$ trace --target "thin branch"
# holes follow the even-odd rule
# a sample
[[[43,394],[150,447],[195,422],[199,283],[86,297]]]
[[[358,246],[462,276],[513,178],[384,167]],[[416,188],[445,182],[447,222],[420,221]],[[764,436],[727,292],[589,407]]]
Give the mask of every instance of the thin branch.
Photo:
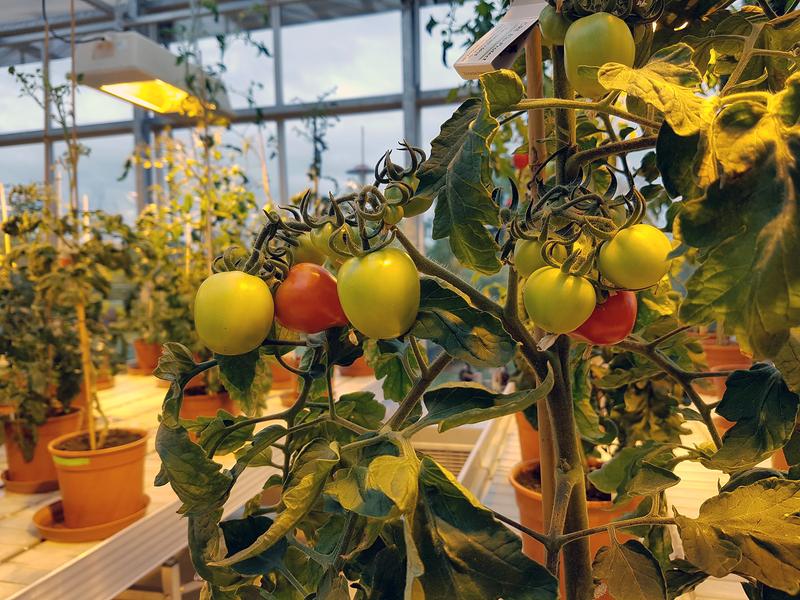
[[[556,483],[554,495],[554,503],[550,523],[550,528],[548,534],[548,539],[557,539],[563,533],[569,502],[575,483],[573,477],[559,469],[556,472]],[[549,549],[547,556],[547,569],[552,573],[558,573],[560,552]]]
[[[582,165],[614,155],[655,147],[659,136],[645,136],[636,138],[618,141],[606,144],[587,150],[575,153],[567,161],[566,169],[569,174]]]
[[[669,332],[655,339],[647,344],[651,348],[655,348],[662,344],[673,337],[678,335],[686,331],[692,327],[691,325],[684,325]]]
[[[489,509],[490,511],[496,519],[533,538],[540,543],[547,547],[552,545],[549,538],[545,535],[529,528],[496,511]]]
[[[555,544],[560,547],[581,538],[587,537],[598,533],[602,533],[611,529],[617,529],[635,527],[645,525],[674,525],[676,520],[672,517],[658,517],[646,516],[644,517],[614,522],[607,524],[565,534],[555,540]]]
[[[391,429],[395,430],[401,426],[411,414],[421,398],[423,393],[433,381],[444,369],[452,360],[451,356],[442,351],[431,364],[425,376],[419,378],[414,384],[400,404],[397,410],[387,424]]]
[[[414,335],[409,334],[409,342],[413,353],[420,369],[421,375],[424,376],[427,374],[428,364],[427,358],[425,356],[420,347],[419,342]]]
[[[758,4],[762,9],[767,17],[770,19],[776,19],[778,16],[769,4],[767,0],[757,0]]]
[[[576,100],[570,100],[555,98],[545,98],[541,99],[526,99],[510,107],[508,111],[546,109],[550,108],[557,109],[573,109],[591,111],[603,112],[640,125],[651,128],[656,129],[660,128],[661,122],[651,120],[610,105],[602,102],[587,102]]]

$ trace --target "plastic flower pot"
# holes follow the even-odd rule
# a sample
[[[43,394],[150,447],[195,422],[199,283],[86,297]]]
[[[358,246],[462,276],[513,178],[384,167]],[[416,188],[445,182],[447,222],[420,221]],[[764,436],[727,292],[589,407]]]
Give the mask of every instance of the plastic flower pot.
[[[19,493],[40,493],[52,491],[58,488],[58,483],[56,469],[48,449],[48,444],[58,437],[78,431],[82,426],[83,412],[79,409],[66,414],[49,418],[46,422],[37,428],[37,440],[32,459],[26,462],[21,448],[17,441],[18,427],[12,422],[6,422],[4,426],[5,432],[5,443],[8,468],[2,476],[7,491]]]
[[[741,352],[739,345],[734,342],[727,344],[719,344],[714,337],[706,337],[700,339],[705,355],[707,364],[712,371],[715,367],[734,364],[751,366],[753,360]]]
[[[139,369],[149,374],[156,369],[161,352],[161,346],[156,343],[148,343],[141,339],[136,339],[133,344],[137,364]]]
[[[339,371],[340,375],[350,377],[355,377],[374,376],[374,371],[367,363],[365,358],[361,356],[354,361],[350,366],[340,366]]]
[[[518,412],[515,416],[518,430],[521,456],[522,462],[538,461],[540,457],[540,444],[538,431],[529,423],[523,412]]]
[[[132,429],[111,429],[108,433],[109,444],[123,435],[134,439],[118,445],[91,450],[70,448],[84,446],[80,443],[89,438],[87,432],[71,433],[52,440],[47,447],[55,464],[62,498],[64,526],[69,529],[90,528],[122,520],[143,510],[147,503],[147,497],[144,492],[144,473],[147,438],[147,430]]]
[[[535,531],[544,532],[542,497],[541,493],[525,484],[538,472],[539,460],[521,462],[515,465],[509,477],[510,482],[514,489],[516,500],[520,513],[520,523]],[[612,501],[598,501],[588,500],[589,527],[602,526],[620,518],[635,507],[637,500],[633,500],[621,506],[614,505]],[[529,536],[522,533],[523,551],[525,555],[541,564],[545,564],[546,556],[544,546]],[[601,547],[610,545],[611,541],[607,531],[590,536],[589,541],[591,555],[594,556]],[[617,540],[623,541],[632,538],[621,531],[617,533]],[[563,576],[561,581],[562,595],[565,594]]]

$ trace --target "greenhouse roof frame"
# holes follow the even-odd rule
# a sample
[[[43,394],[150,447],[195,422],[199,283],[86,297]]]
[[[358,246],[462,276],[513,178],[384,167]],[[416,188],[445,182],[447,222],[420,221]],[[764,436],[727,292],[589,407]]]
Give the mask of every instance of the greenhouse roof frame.
[[[286,152],[286,120],[322,113],[337,115],[402,109],[404,139],[415,145],[421,145],[420,118],[422,107],[451,103],[463,97],[463,93],[454,95],[451,89],[420,91],[420,69],[419,10],[421,6],[445,3],[447,0],[217,0],[218,19],[208,8],[196,8],[195,18],[204,18],[204,28],[219,27],[221,31],[272,29],[275,99],[274,105],[235,110],[232,119],[234,123],[264,121],[276,123],[278,150],[278,187],[280,200],[284,202],[289,198]],[[281,29],[294,25],[388,11],[401,11],[402,66],[402,92],[395,94],[326,101],[319,103],[288,103],[284,100],[281,49]],[[82,39],[113,30],[135,30],[163,43],[169,42],[169,30],[182,21],[190,21],[195,0],[74,0],[76,8],[75,21],[76,38]],[[4,20],[0,21],[0,66],[42,61],[44,57],[44,25],[39,0],[5,0]],[[189,127],[192,122],[175,116],[154,115],[135,107],[133,120],[77,126],[78,137],[96,137],[133,133],[135,145],[149,144],[153,133],[167,127]],[[0,147],[43,142],[45,157],[45,179],[52,182],[53,144],[62,138],[46,124],[44,129],[0,135]],[[47,0],[47,25],[62,38],[70,34],[70,0]],[[136,170],[137,203],[141,209],[149,200],[150,172],[138,166]],[[50,60],[69,56],[69,44],[51,35],[46,45]],[[422,239],[422,227],[420,222],[411,236]]]

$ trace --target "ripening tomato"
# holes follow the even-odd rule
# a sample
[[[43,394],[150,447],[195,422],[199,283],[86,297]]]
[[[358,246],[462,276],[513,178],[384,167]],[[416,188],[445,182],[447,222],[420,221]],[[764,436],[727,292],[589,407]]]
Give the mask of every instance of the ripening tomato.
[[[668,271],[670,262],[668,256],[672,249],[670,239],[657,228],[647,224],[637,224],[618,232],[614,238],[601,246],[598,259],[598,266],[601,274],[614,285],[621,288],[634,290],[647,288],[657,284]]]
[[[362,257],[353,257],[343,263],[339,270],[337,288],[340,301],[348,320],[355,328],[366,336],[375,339],[391,339],[406,333],[413,324],[419,311],[420,297],[420,284],[418,272],[411,258],[402,250],[389,247],[368,254]]]
[[[564,45],[565,35],[572,22],[562,13],[558,13],[554,7],[547,5],[542,11],[539,17],[539,22],[542,38],[542,42],[546,45],[554,45],[559,46]]]
[[[589,318],[571,334],[575,336],[596,345],[611,345],[616,344],[625,339],[632,331],[635,324],[638,309],[636,294],[630,291],[622,291],[611,295],[605,302],[597,305]]]
[[[571,332],[584,323],[591,315],[596,305],[596,295],[593,285],[583,277],[568,274],[557,268],[546,266],[539,269],[528,278],[523,289],[523,299],[526,310],[533,323],[548,332],[558,334]]]
[[[319,265],[323,264],[327,258],[326,254],[322,252],[313,244],[310,233],[302,233],[297,239],[299,245],[292,248],[293,260],[294,264],[307,263],[313,263]]]
[[[519,275],[523,278],[527,278],[535,271],[547,265],[542,256],[542,244],[536,240],[528,240],[520,239],[515,243],[514,256],[514,263]],[[557,260],[562,262],[567,258],[568,254],[564,246],[560,245],[556,245],[553,249],[553,257]]]
[[[513,155],[513,164],[517,170],[522,170],[526,168],[529,164],[529,157],[528,153],[517,153]]]
[[[596,75],[579,73],[579,66],[599,67],[607,63],[619,63],[629,67],[633,66],[636,49],[632,34],[624,21],[608,13],[600,12],[576,20],[570,26],[566,34],[564,43],[567,78],[574,89],[582,96],[592,98],[603,96],[607,91],[598,81]]]
[[[275,317],[281,325],[291,330],[306,333],[317,333],[335,326],[345,326],[348,322],[338,298],[336,279],[321,266],[310,263],[301,263],[291,267],[286,278],[277,289],[275,295]]]
[[[201,341],[216,354],[231,356],[245,354],[257,348],[268,335],[273,323],[274,305],[270,289],[261,278],[238,271],[215,273],[202,283],[196,294],[194,308],[195,329]]]

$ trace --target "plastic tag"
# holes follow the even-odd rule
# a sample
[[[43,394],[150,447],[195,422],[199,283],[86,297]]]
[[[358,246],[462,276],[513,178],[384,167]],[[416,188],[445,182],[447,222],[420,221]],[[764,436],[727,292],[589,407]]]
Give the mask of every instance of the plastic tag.
[[[546,0],[512,0],[509,10],[497,24],[466,51],[454,64],[455,69],[463,79],[476,79],[484,74],[498,69],[510,67],[523,47],[531,30],[538,20],[541,13],[547,5]]]
[[[54,456],[53,459],[54,463],[59,465],[66,466],[84,466],[90,464],[90,458],[69,458]]]

